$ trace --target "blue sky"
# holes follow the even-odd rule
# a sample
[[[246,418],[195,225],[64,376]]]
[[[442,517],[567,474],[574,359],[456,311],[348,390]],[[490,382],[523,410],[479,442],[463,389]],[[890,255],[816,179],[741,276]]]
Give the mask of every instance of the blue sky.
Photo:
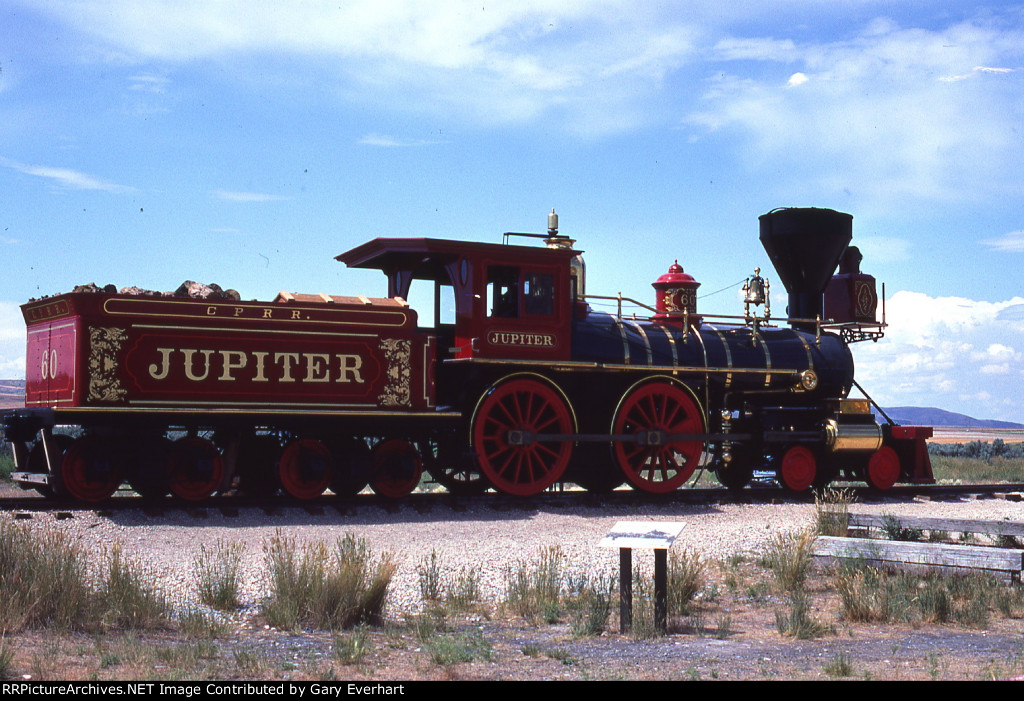
[[[88,282],[171,290],[188,278],[235,288],[246,298],[270,299],[279,291],[383,295],[383,276],[346,269],[332,257],[374,236],[429,236],[498,242],[503,231],[541,231],[552,206],[588,261],[588,292],[653,300],[651,284],[676,259],[702,283],[702,311],[736,314],[738,285],[756,266],[771,269],[757,239],[759,215],[779,206],[828,207],[851,213],[864,269],[886,284],[889,333],[884,341],[855,347],[859,381],[882,404],[935,406],[980,417],[1024,421],[1020,390],[1024,380],[1024,4],[956,1],[548,2],[427,1],[5,0],[0,12],[0,377],[24,374],[24,331],[17,305]],[[783,285],[775,283],[775,310],[784,308]]]

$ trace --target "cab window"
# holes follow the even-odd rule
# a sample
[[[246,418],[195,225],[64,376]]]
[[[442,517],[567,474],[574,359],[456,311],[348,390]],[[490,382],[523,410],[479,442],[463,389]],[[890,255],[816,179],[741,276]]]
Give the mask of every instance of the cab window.
[[[531,315],[552,315],[554,306],[554,278],[552,274],[538,273],[527,273],[524,277],[524,286],[523,290],[524,302],[524,313]]]
[[[488,269],[487,282],[488,316],[495,317],[519,317],[519,269],[505,266],[490,266]]]

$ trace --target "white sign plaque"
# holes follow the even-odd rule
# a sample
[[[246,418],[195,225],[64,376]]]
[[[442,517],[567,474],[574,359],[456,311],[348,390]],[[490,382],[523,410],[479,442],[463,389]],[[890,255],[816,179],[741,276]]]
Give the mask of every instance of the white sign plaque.
[[[628,521],[616,523],[612,530],[599,542],[599,547],[643,549],[668,549],[684,527],[685,523],[677,522],[659,522],[651,521],[635,522]]]

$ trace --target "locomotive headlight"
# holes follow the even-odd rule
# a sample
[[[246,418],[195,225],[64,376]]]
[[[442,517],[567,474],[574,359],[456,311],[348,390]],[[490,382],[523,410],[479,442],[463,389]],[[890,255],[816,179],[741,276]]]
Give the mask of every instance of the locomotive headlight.
[[[808,391],[812,391],[817,388],[819,380],[817,374],[813,370],[809,369],[804,371],[800,374],[800,384],[803,389]]]

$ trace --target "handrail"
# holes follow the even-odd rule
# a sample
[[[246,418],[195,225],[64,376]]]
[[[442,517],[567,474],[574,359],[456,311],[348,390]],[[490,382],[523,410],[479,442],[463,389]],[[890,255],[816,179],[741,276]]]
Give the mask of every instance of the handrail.
[[[649,311],[663,318],[673,318],[682,320],[685,326],[684,333],[688,331],[690,317],[694,316],[704,319],[738,321],[737,325],[764,325],[770,327],[776,327],[781,324],[814,324],[816,339],[819,344],[822,330],[840,330],[854,328],[874,328],[880,331],[888,326],[884,319],[880,322],[837,322],[831,319],[823,320],[819,317],[812,319],[767,316],[762,318],[754,316],[710,314],[692,314],[686,310],[680,312],[660,311],[649,305],[624,296],[620,293],[615,296],[592,295],[592,294],[583,295],[583,300],[602,300],[615,301],[617,305],[616,316],[620,321],[623,317],[622,306],[624,302]],[[633,312],[632,319],[638,319],[637,314]]]

